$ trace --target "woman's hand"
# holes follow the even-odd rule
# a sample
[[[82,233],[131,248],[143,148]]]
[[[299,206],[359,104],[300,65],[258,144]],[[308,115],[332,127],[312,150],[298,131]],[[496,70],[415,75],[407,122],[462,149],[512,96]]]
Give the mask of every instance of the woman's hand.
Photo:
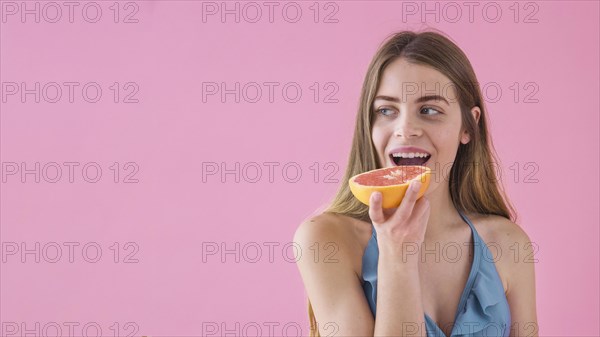
[[[384,209],[382,207],[381,193],[375,191],[370,197],[369,215],[372,221],[377,234],[378,242],[381,250],[382,245],[386,248],[390,248],[395,254],[405,254],[409,251],[414,252],[419,250],[421,244],[424,240],[425,233],[430,212],[429,201],[424,196],[417,200],[417,195],[422,183],[416,180],[411,182],[401,203],[398,208]]]

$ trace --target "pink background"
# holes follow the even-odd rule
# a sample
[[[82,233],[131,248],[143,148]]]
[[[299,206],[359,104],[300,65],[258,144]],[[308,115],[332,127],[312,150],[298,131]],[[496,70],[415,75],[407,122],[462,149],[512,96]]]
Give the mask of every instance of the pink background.
[[[487,105],[495,147],[501,157],[503,182],[519,213],[518,222],[538,246],[536,276],[540,336],[599,336],[599,147],[599,4],[595,1],[535,1],[537,23],[522,22],[533,9],[521,4],[516,22],[512,2],[498,2],[503,16],[496,23],[486,21],[477,6],[471,23],[463,6],[463,16],[454,23],[452,7],[437,23],[431,14],[424,25],[418,15],[404,16],[402,1],[339,1],[328,7],[320,1],[318,23],[314,22],[313,2],[296,2],[303,11],[298,23],[287,23],[276,6],[272,24],[262,3],[263,15],[257,23],[209,15],[202,23],[202,1],[138,2],[137,23],[121,22],[132,9],[121,2],[119,22],[114,23],[112,2],[97,1],[103,12],[97,23],[86,23],[81,14],[82,2],[75,8],[74,23],[69,23],[66,6],[58,23],[36,22],[34,16],[8,15],[2,1],[0,76],[2,82],[28,83],[71,82],[97,82],[104,91],[98,103],[87,103],[76,89],[73,103],[69,103],[65,86],[59,103],[34,102],[34,96],[7,95],[1,106],[1,152],[2,170],[0,230],[2,245],[0,321],[5,322],[2,333],[24,322],[29,330],[56,321],[67,336],[66,322],[78,322],[75,332],[81,335],[82,326],[95,321],[106,335],[114,335],[114,322],[118,322],[120,335],[128,334],[127,321],[137,324],[136,335],[167,336],[196,336],[207,332],[201,323],[222,325],[236,333],[235,322],[254,335],[253,322],[260,326],[264,337],[273,323],[275,334],[283,335],[282,326],[298,324],[308,335],[305,292],[295,263],[282,257],[297,225],[330,198],[338,185],[327,180],[340,180],[346,164],[360,89],[369,61],[383,39],[396,30],[435,27],[447,33],[468,55],[481,83],[495,83],[503,90],[500,100]],[[202,83],[261,83],[279,82],[272,104],[264,85],[262,98],[256,104],[228,95],[224,104],[215,95],[202,102]],[[57,183],[9,174],[10,163],[23,163],[29,169],[55,161],[64,169]],[[48,249],[37,264],[33,255],[7,254],[12,242],[30,249],[53,242],[63,246],[60,261],[50,264],[56,250]],[[203,163],[222,163],[232,170],[237,161],[248,175],[235,182],[235,175],[202,177]],[[114,83],[136,82],[138,103],[121,103],[131,88],[122,90],[117,104],[109,87]],[[239,241],[241,262],[235,263],[235,254],[203,256],[203,245],[225,243],[231,251]],[[96,161],[104,173],[97,183],[86,182],[81,175],[82,165]],[[295,81],[303,90],[297,103],[286,102],[281,95],[282,85]],[[81,247],[93,241],[102,248],[101,260],[93,264],[82,258]],[[123,183],[127,161],[137,164],[136,183]],[[294,183],[294,167],[282,176],[282,166],[296,163],[303,175]],[[80,162],[70,184],[64,162]],[[335,91],[325,83],[335,82],[337,103],[324,103],[324,96]],[[525,103],[524,96],[534,90],[527,83],[537,84],[536,103]],[[65,242],[79,242],[71,264]],[[260,164],[262,175],[254,184],[248,180],[256,174],[251,162]],[[322,89],[316,104],[310,87],[316,81]],[[113,162],[120,163],[119,183],[114,182]],[[524,175],[535,168],[536,183],[528,183]],[[272,183],[269,179],[267,162],[276,162]],[[334,23],[321,22],[338,6]],[[120,246],[119,263],[114,263],[114,241]],[[254,264],[255,244],[262,247],[262,255]],[[516,103],[512,86],[516,81],[521,89]],[[138,263],[122,263],[131,252]],[[270,262],[268,244],[276,245]],[[521,167],[517,179],[511,165]]]

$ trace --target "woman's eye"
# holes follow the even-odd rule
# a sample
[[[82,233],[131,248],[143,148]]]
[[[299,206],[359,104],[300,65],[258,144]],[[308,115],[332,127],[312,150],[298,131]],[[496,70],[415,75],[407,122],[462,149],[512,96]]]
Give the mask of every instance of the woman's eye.
[[[393,112],[391,109],[385,108],[381,108],[377,110],[377,113],[382,114],[380,115],[388,116],[394,113]],[[387,110],[387,114],[386,112]]]
[[[426,115],[432,115],[439,114],[441,113],[437,110],[429,107],[425,107],[420,110],[422,111],[429,111],[427,110],[434,112],[432,113],[426,113]]]

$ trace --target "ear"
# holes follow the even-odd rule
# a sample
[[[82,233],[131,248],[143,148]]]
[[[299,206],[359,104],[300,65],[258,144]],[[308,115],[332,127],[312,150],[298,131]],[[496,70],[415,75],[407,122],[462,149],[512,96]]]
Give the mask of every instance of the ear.
[[[479,120],[481,113],[480,109],[477,105],[470,110],[475,120],[475,123],[478,125]],[[463,144],[467,144],[470,140],[470,136],[466,130],[465,130],[461,136],[461,143]]]

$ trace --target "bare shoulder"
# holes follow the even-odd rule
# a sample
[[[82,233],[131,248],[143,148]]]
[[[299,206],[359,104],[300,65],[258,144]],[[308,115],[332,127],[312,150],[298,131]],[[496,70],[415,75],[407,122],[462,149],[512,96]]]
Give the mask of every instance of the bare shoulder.
[[[485,215],[477,214],[472,216],[474,226],[475,225],[478,232],[486,242],[502,244],[506,244],[523,243],[531,241],[528,235],[521,226],[501,216],[495,215]]]
[[[339,216],[335,214],[329,213],[321,213],[321,214],[311,217],[302,222],[297,228],[296,233],[311,233],[316,230],[320,231],[327,230],[331,230],[339,224]]]
[[[323,213],[304,221],[297,228],[294,234],[294,242],[300,246],[303,252],[310,252],[311,256],[319,254],[322,261],[326,256],[330,256],[335,260],[343,259],[342,263],[355,271],[360,270],[361,257],[367,242],[371,235],[370,224],[346,216],[330,213]]]
[[[538,246],[520,225],[500,216],[485,216],[484,220],[479,219],[480,226],[490,242],[496,242],[498,250],[495,254],[491,249],[498,272],[505,287],[505,294],[510,307],[512,324],[510,336],[522,336],[526,335],[537,337],[539,333],[537,321],[535,272],[536,256]]]
[[[358,249],[355,243],[357,239],[356,233],[363,230],[365,222],[355,222],[349,217],[326,213],[303,221],[296,230],[294,236],[294,241],[300,249],[302,255],[296,262],[317,323],[322,322],[332,323],[337,327],[336,334],[344,336],[366,336],[373,333],[374,321],[357,272],[357,268],[359,261]],[[320,330],[322,336],[327,334]]]
[[[299,225],[294,234],[294,241],[305,243],[308,241],[317,242],[322,242],[331,240],[335,241],[339,244],[346,244],[350,237],[347,224],[345,225],[340,216],[335,214],[327,213],[323,213],[306,220]]]
[[[490,250],[497,269],[501,277],[507,292],[513,279],[523,267],[524,264],[533,262],[535,261],[534,254],[537,250],[537,246],[523,228],[519,225],[510,220],[498,215],[478,215],[471,215],[472,221],[478,232]]]

